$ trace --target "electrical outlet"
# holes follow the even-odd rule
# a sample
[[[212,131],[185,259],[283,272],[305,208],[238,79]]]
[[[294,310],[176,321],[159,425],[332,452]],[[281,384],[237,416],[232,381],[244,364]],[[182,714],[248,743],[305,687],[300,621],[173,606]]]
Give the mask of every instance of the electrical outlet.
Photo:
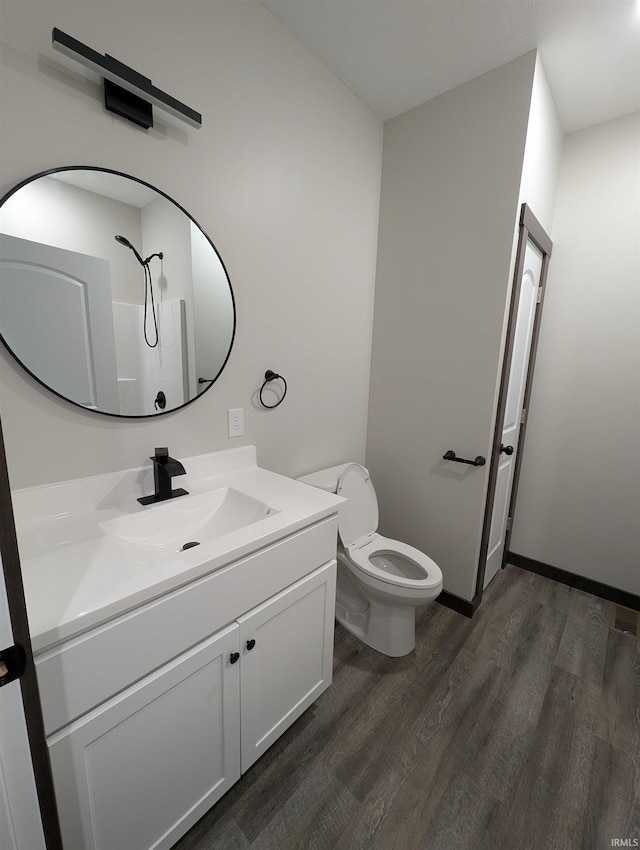
[[[244,413],[242,408],[228,409],[228,437],[236,437],[244,435]]]

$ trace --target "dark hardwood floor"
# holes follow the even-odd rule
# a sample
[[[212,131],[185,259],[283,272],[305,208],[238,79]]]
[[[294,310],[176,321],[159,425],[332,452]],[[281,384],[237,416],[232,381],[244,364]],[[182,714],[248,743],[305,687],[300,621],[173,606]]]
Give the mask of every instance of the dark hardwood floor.
[[[416,652],[393,660],[368,649],[337,625],[333,685],[176,846],[175,850],[371,850],[591,850],[640,845],[640,663],[638,639],[610,629],[609,602],[510,565],[493,579],[472,621],[436,603],[418,612]]]

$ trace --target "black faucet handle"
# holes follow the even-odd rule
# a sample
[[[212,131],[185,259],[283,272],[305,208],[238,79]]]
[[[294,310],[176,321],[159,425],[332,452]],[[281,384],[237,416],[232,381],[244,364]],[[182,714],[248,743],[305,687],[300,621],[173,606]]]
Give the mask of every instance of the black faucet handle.
[[[150,459],[162,460],[168,459],[169,455],[168,451],[168,447],[155,447],[155,457]]]

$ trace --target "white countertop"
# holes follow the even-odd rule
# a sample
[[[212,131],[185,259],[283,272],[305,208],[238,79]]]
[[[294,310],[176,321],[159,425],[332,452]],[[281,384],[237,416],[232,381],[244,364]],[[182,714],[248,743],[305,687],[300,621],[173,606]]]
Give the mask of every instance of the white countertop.
[[[145,562],[100,529],[101,523],[129,514],[157,510],[165,503],[143,507],[135,500],[153,489],[151,466],[14,492],[13,499],[33,651],[38,653],[245,556],[307,526],[337,513],[342,498],[258,467],[253,446],[181,460],[188,474],[174,478],[174,487],[185,487],[190,495],[180,497],[181,501],[221,487],[232,487],[279,509],[270,516],[157,562]]]

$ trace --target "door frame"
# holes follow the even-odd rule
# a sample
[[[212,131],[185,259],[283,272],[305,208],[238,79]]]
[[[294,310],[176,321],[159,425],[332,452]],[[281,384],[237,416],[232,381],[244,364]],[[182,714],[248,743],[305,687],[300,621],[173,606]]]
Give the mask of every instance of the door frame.
[[[508,555],[511,532],[511,522],[514,514],[529,407],[547,278],[548,267],[553,245],[550,238],[527,204],[523,203],[520,210],[519,233],[513,282],[502,367],[488,481],[474,601],[474,610],[480,602],[482,597],[492,518],[502,435],[515,336],[515,329],[524,267],[525,253],[528,241],[532,242],[542,254],[542,266],[539,285],[540,294],[536,308],[526,376],[517,454],[515,458],[512,487],[509,502],[507,526],[501,567],[504,568]]]
[[[54,790],[35,667],[32,650],[16,532],[2,429],[0,420],[0,551],[10,618],[14,642],[24,648],[26,655],[26,667],[20,682],[28,740],[45,841],[47,850],[63,850]]]

